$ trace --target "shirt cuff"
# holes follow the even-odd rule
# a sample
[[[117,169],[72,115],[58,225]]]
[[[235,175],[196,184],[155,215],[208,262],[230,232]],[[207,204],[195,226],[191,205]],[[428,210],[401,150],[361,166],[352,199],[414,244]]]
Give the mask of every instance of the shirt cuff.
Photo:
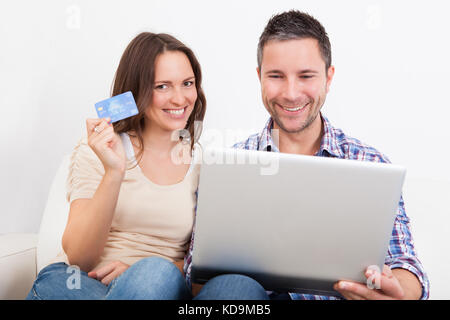
[[[414,266],[410,264],[402,262],[397,262],[390,264],[386,264],[392,269],[404,269],[412,273],[416,276],[420,283],[422,287],[422,294],[420,300],[427,300],[429,297],[429,282],[425,274],[421,272]]]

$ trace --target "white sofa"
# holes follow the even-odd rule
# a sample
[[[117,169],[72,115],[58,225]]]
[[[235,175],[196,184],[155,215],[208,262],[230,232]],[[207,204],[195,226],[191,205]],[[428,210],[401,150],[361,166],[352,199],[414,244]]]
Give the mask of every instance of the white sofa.
[[[67,155],[63,159],[54,179],[51,186],[47,202],[38,234],[6,234],[0,235],[0,300],[8,299],[25,299],[32,286],[34,280],[41,269],[62,250],[61,242],[68,216],[69,210],[69,205],[66,199],[65,191],[66,189],[65,185],[71,156]]]
[[[24,299],[28,293],[38,272],[62,250],[61,245],[62,236],[68,217],[69,205],[66,201],[65,186],[70,158],[68,154],[63,160],[56,174],[51,187],[40,227],[39,234],[12,234],[0,235],[0,299]],[[448,270],[450,263],[450,255],[446,254],[448,239],[448,225],[450,210],[446,202],[450,191],[450,181],[430,179],[414,179],[408,178],[404,187],[404,196],[408,215],[412,218],[413,228],[413,234],[416,241],[416,248],[430,279],[438,281],[432,281],[432,299],[449,299],[448,288],[450,281]]]

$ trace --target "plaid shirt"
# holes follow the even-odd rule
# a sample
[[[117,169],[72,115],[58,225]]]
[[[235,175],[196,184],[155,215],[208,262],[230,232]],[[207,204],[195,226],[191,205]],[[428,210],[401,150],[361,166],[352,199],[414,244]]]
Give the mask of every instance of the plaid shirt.
[[[422,286],[422,294],[421,299],[428,299],[429,295],[429,281],[421,263],[417,257],[414,247],[410,226],[410,221],[405,211],[403,197],[400,198],[397,215],[395,221],[385,262],[391,269],[400,268],[410,271],[418,278]],[[325,157],[331,157],[364,161],[390,163],[389,159],[384,155],[375,149],[369,146],[364,144],[358,140],[347,136],[339,129],[332,127],[328,119],[321,114],[324,129],[320,149],[315,155]],[[233,146],[234,148],[252,150],[279,152],[278,148],[274,143],[270,134],[273,127],[273,120],[270,118],[261,133],[252,135],[248,139]],[[186,279],[189,287],[191,286],[190,277],[192,258],[193,243],[195,227],[194,228],[188,253],[185,258],[184,270],[186,275]],[[288,293],[292,299],[323,300],[339,299],[332,296],[322,296],[306,294],[292,293]]]

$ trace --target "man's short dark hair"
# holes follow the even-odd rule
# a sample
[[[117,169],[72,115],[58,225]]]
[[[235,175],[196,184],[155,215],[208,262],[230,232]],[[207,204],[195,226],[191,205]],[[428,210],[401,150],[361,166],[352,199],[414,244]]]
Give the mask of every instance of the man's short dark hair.
[[[275,40],[279,41],[288,40],[310,38],[316,39],[318,42],[321,54],[326,66],[326,71],[331,65],[331,45],[327,34],[320,22],[310,15],[296,10],[293,10],[275,15],[270,19],[259,39],[257,54],[258,67],[260,70],[263,56],[263,49],[266,43],[271,40]]]

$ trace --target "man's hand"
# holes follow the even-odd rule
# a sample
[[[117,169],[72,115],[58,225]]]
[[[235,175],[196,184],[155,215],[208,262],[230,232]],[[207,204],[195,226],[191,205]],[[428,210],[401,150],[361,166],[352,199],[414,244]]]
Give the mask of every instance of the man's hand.
[[[116,278],[121,274],[127,269],[130,267],[130,266],[120,261],[115,261],[97,270],[89,272],[88,275],[90,277],[100,281],[105,285],[109,285],[112,280]]]
[[[381,300],[404,299],[416,299],[420,298],[420,295],[417,296],[417,289],[421,287],[419,281],[413,274],[408,271],[399,269],[393,271],[386,265],[384,265],[383,272],[377,275],[373,269],[367,268],[365,275],[369,281],[368,283],[372,283],[372,280],[379,277],[376,281],[379,286],[379,288],[370,289],[367,284],[348,281],[339,281],[334,285],[334,289],[344,296],[344,298],[351,300]],[[412,294],[406,296],[404,288],[414,289]]]
[[[201,290],[203,286],[203,285],[198,284],[194,283],[192,283],[192,295],[195,297]]]
[[[180,271],[184,277],[184,272],[183,268],[184,264],[184,260],[177,260],[179,261],[175,261],[174,263]]]
[[[192,295],[195,297],[200,291],[203,286],[198,284],[192,283]],[[178,268],[183,275],[185,277],[183,269],[184,264],[184,260],[178,260],[180,261],[175,261],[174,263]]]

